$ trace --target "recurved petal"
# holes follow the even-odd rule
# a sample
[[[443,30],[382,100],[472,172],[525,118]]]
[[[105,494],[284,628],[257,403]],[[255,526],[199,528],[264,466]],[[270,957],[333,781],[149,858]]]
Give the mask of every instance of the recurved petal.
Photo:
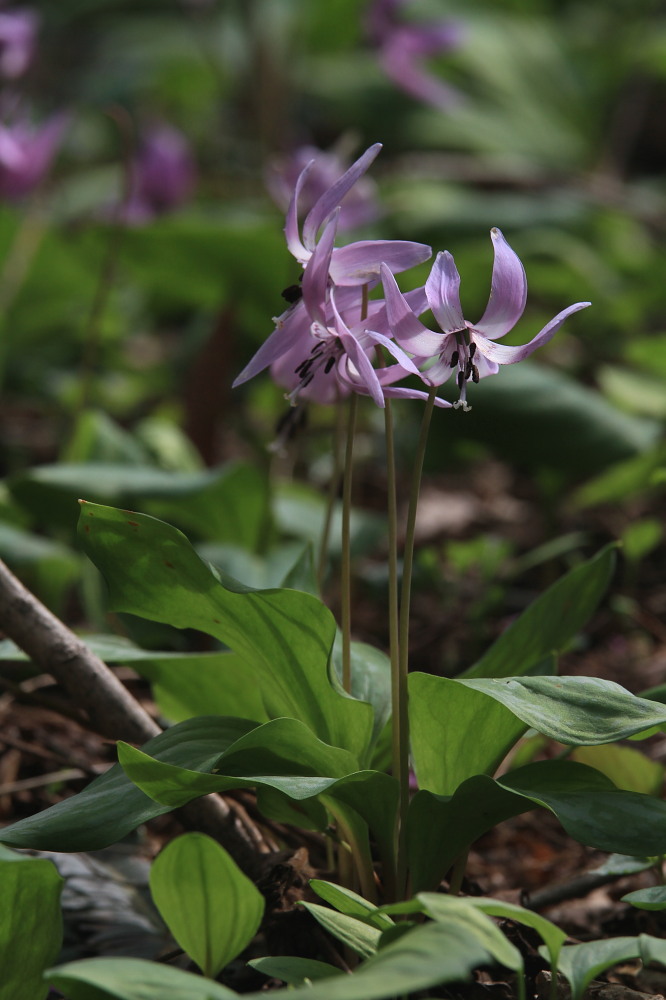
[[[428,400],[429,393],[421,390],[404,387],[388,386],[383,389],[384,398],[400,398]],[[434,406],[441,408],[452,408],[451,403],[439,397],[435,397]]]
[[[426,294],[430,308],[444,333],[449,333],[466,329],[459,294],[460,277],[452,255],[447,251],[438,253],[425,286]]]
[[[427,260],[431,256],[432,250],[428,245],[409,241],[396,241],[375,240],[371,241],[358,241],[334,250],[330,270],[331,277],[337,285],[353,285],[370,283],[378,279],[382,262],[386,264],[392,273],[399,273]]]
[[[549,342],[565,321],[572,314],[589,306],[591,302],[581,302],[569,306],[554,317],[528,344],[517,346],[503,345],[487,340],[483,334],[479,336],[476,330],[470,330],[470,337],[477,345],[477,349],[488,361],[500,364],[512,364],[525,359],[540,347]]]
[[[303,341],[303,358],[307,357],[309,351],[314,343],[310,333],[310,320],[302,301],[285,312],[282,317],[278,318],[276,328],[255,354],[233,383],[233,389],[254,377],[289,351],[301,340]]]
[[[401,347],[413,354],[428,358],[438,353],[442,345],[443,335],[431,331],[422,324],[412,311],[408,303],[398,287],[394,277],[387,265],[382,265],[381,271],[385,297],[387,320],[395,338]]]
[[[512,329],[523,314],[527,296],[527,282],[524,268],[519,258],[506,241],[500,230],[494,227],[491,232],[494,249],[494,261],[489,302],[482,318],[475,328],[485,337],[493,340],[502,337]]]
[[[306,165],[301,172],[296,182],[286,215],[284,231],[289,252],[302,264],[306,263],[310,255],[310,250],[306,250],[301,240],[298,225],[298,202],[301,190],[309,172],[315,162],[313,158]]]
[[[376,331],[365,330],[365,335],[376,343],[385,347],[386,349],[404,370],[404,374],[421,375],[415,364],[403,350],[388,337]]]
[[[366,171],[378,154],[382,147],[382,143],[375,143],[358,159],[347,170],[317,201],[306,217],[303,227],[303,244],[309,250],[314,249],[317,234],[321,226],[355,183]]]
[[[327,223],[320,239],[311,256],[304,270],[302,282],[303,301],[307,311],[312,319],[326,326],[326,305],[330,263],[340,210],[337,208]]]

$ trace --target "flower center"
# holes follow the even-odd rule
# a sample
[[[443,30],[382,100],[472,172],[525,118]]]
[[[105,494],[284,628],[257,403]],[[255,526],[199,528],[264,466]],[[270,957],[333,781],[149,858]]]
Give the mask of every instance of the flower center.
[[[453,405],[454,409],[462,408],[466,412],[471,410],[471,406],[467,403],[466,394],[467,381],[471,378],[474,383],[478,383],[480,377],[478,368],[474,362],[474,358],[476,351],[476,343],[470,340],[467,329],[454,332],[457,347],[452,353],[449,367],[458,369],[456,379],[459,391],[459,398]]]
[[[312,330],[316,342],[309,353],[293,371],[300,378],[296,385],[286,397],[293,405],[297,405],[299,395],[313,380],[316,374],[323,369],[323,375],[328,375],[344,352],[343,346],[339,337],[318,323],[313,323]]]

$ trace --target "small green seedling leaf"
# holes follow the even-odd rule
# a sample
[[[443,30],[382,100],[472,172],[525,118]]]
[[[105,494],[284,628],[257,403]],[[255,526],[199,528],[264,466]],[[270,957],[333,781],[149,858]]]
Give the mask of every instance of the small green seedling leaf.
[[[326,902],[340,912],[372,924],[381,931],[394,925],[390,917],[364,898],[351,890],[333,883],[318,879],[312,879],[309,883],[310,887]]]
[[[264,899],[251,881],[243,874],[224,848],[211,838],[201,833],[187,833],[170,842],[158,856],[151,867],[149,883],[152,896],[157,908],[176,941],[209,978],[213,978],[246,947],[258,930],[264,911]]]
[[[48,991],[43,979],[43,971],[57,956],[62,942],[62,921],[60,909],[60,894],[63,882],[52,862],[48,860],[30,857],[0,847],[0,949],[1,975],[0,996],[13,1000],[42,1000]]]
[[[343,975],[342,970],[335,966],[315,960],[297,957],[277,956],[267,956],[247,962],[251,967],[267,976],[279,979],[291,986],[296,987],[335,975]]]
[[[302,902],[301,905],[329,932],[363,958],[367,958],[375,953],[381,936],[381,931],[365,921],[314,903]]]
[[[657,911],[666,909],[666,886],[654,886],[648,888],[640,889],[629,893],[620,898],[621,900],[628,903],[637,908],[646,910]]]

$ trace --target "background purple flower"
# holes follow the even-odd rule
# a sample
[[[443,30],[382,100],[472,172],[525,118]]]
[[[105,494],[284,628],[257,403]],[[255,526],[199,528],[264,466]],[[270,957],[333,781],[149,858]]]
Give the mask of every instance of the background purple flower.
[[[131,223],[140,223],[176,208],[184,203],[191,197],[196,181],[196,167],[189,143],[183,133],[171,125],[160,123],[145,130],[141,137],[138,150],[132,165],[131,195],[123,212],[124,220]]]
[[[41,124],[34,124],[26,118],[21,118],[10,124],[0,124],[0,197],[11,200],[22,197],[32,192],[48,173],[63,138],[65,130],[69,122],[69,116],[60,112]]]
[[[36,39],[39,22],[39,18],[35,11],[27,9],[20,9],[0,11],[0,77],[7,79],[15,79],[23,75],[32,61],[36,46]]]
[[[459,23],[448,19],[433,21],[410,22],[401,19],[401,9],[408,6],[409,0],[373,0],[368,9],[366,17],[367,32],[372,43],[377,47],[380,64],[388,77],[401,89],[418,100],[424,101],[440,109],[448,110],[460,101],[462,96],[457,89],[443,82],[439,77],[427,70],[423,62],[425,58],[440,55],[458,47],[461,43],[463,31]]]
[[[280,208],[286,210],[299,177],[310,161],[315,160],[302,185],[299,198],[301,211],[308,213],[318,200],[345,173],[349,165],[345,157],[333,150],[323,152],[313,145],[300,146],[289,156],[272,159],[266,171],[266,185],[271,195]],[[381,213],[375,184],[369,177],[361,177],[340,201],[339,229],[346,230],[361,226],[378,218]]]

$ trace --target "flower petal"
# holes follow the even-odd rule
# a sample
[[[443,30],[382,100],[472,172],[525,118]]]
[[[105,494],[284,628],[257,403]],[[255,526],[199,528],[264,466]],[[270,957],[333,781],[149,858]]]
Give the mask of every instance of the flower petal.
[[[402,387],[388,386],[383,389],[384,397],[398,398],[417,399],[427,400],[429,395],[426,391]],[[435,406],[441,408],[452,408],[451,403],[439,397],[435,397]]]
[[[367,170],[382,148],[382,143],[375,143],[357,160],[346,171],[317,201],[306,217],[303,227],[303,243],[306,249],[313,251],[319,229],[358,179]]]
[[[341,285],[365,284],[377,280],[382,262],[386,263],[391,273],[399,273],[427,260],[431,256],[432,250],[428,245],[409,241],[372,240],[374,241],[358,241],[334,250],[330,271],[331,277],[336,284]]]
[[[447,251],[438,253],[425,286],[429,306],[444,333],[465,330],[465,324],[459,294],[460,277],[452,255]]]
[[[474,329],[470,329],[470,337],[477,345],[477,349],[488,361],[500,364],[512,364],[523,360],[540,347],[549,342],[565,321],[570,315],[589,306],[591,302],[580,302],[568,307],[551,320],[528,344],[517,346],[502,345],[486,340],[484,335],[478,336]]]
[[[289,351],[302,339],[303,343],[303,359],[307,356],[314,342],[310,333],[310,319],[301,300],[276,319],[277,326],[232,384],[233,389],[254,377]]]
[[[489,302],[483,317],[475,327],[483,336],[489,339],[501,338],[513,328],[523,314],[527,296],[527,282],[524,268],[519,258],[506,241],[498,228],[492,228],[491,235],[494,247],[494,261]]]
[[[284,231],[289,252],[302,264],[306,263],[310,256],[310,251],[306,250],[301,240],[298,225],[298,204],[300,193],[309,172],[315,162],[313,158],[306,165],[299,175],[287,210]]]
[[[412,353],[424,358],[428,358],[438,353],[443,343],[443,335],[431,331],[422,324],[412,311],[408,303],[402,294],[390,270],[386,265],[382,265],[381,273],[384,290],[388,323],[396,340],[400,346]]]
[[[302,282],[303,301],[307,311],[312,319],[326,326],[326,306],[330,263],[340,210],[338,207],[327,223],[321,236],[304,270]]]
[[[365,335],[375,342],[384,346],[387,350],[403,368],[406,374],[420,375],[421,374],[414,363],[403,350],[399,347],[388,337],[376,331],[365,330]]]

